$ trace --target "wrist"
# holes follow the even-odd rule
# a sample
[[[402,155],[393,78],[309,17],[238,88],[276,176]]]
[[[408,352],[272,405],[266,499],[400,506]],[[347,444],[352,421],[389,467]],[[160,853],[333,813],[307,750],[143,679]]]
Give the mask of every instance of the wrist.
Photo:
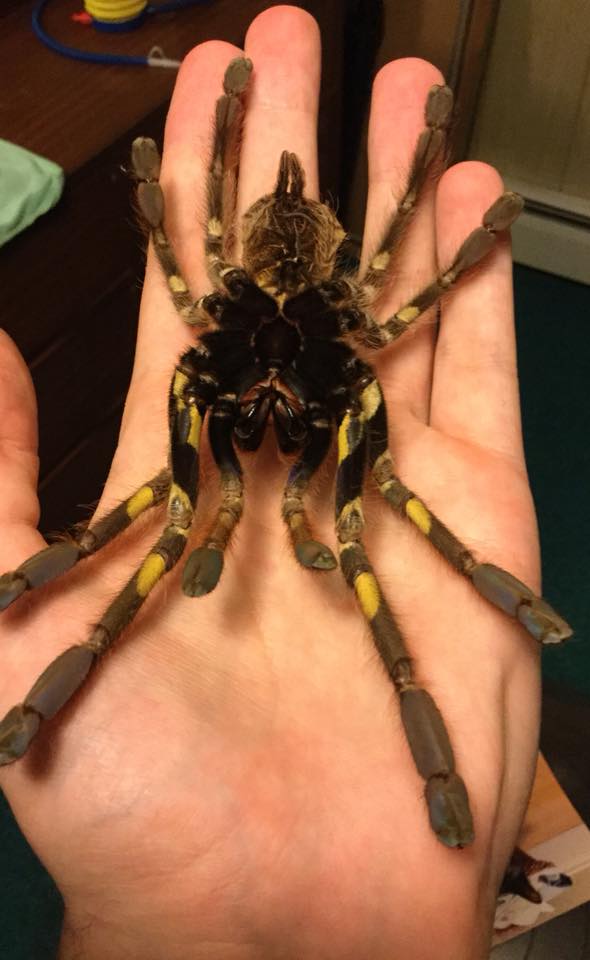
[[[213,941],[177,927],[155,926],[148,922],[140,928],[132,926],[123,927],[109,922],[89,911],[86,915],[73,916],[66,909],[60,941],[58,960],[111,960],[153,960],[165,957],[170,960],[218,960],[263,960],[263,954],[253,946],[219,940]],[[249,948],[252,952],[244,952]]]

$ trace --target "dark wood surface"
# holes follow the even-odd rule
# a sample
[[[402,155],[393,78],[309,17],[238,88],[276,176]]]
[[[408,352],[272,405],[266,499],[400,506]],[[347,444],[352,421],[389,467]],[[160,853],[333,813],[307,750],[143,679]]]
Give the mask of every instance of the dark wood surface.
[[[143,133],[161,142],[167,106],[175,80],[175,71],[125,66],[97,66],[64,58],[41,45],[29,26],[33,3],[4,0],[0,18],[0,136],[58,162],[66,172],[65,194],[56,208],[0,250],[0,285],[2,300],[2,325],[16,341],[31,369],[39,403],[41,530],[47,534],[88,517],[88,506],[99,497],[115,445],[123,402],[130,375],[143,269],[143,241],[131,210],[131,185],[124,171],[133,137]],[[50,34],[67,45],[133,54],[146,53],[157,42],[170,58],[181,59],[194,45],[208,39],[223,39],[241,45],[250,20],[270,4],[265,0],[218,0],[171,15],[152,17],[141,29],[122,35],[105,34],[71,22],[70,14],[80,9],[80,0],[61,0],[50,5],[44,22]],[[321,27],[323,48],[320,143],[320,169],[323,189],[338,197],[342,106],[341,82],[346,4],[337,0],[297,3],[315,16]]]
[[[3,0],[0,16],[0,90],[0,126],[2,138],[14,141],[59,163],[69,175],[105,149],[168,99],[174,86],[175,71],[124,66],[99,66],[72,60],[58,55],[39,42],[31,28],[32,1]],[[208,39],[222,39],[241,46],[250,21],[259,13],[274,5],[266,0],[214,0],[171,14],[151,16],[140,28],[127,33],[109,34],[72,22],[71,15],[81,10],[81,0],[56,0],[48,6],[44,21],[48,33],[64,44],[93,51],[137,55],[146,54],[157,43],[169,58],[181,60],[193,46]],[[310,0],[293,4],[308,10],[318,21],[322,34],[326,93],[332,94],[340,79],[330,68],[336,65],[341,47],[346,3],[335,0]]]

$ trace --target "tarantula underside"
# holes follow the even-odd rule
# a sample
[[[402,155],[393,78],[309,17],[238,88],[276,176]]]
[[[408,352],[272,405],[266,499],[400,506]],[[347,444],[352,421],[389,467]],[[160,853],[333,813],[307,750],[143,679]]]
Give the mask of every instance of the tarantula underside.
[[[221,575],[225,550],[242,512],[243,480],[236,449],[257,450],[271,417],[280,450],[295,457],[284,490],[282,513],[297,559],[304,567],[327,570],[338,566],[331,549],[314,539],[302,502],[311,477],[325,458],[337,428],[336,525],[340,567],[357,600],[400,700],[403,725],[416,766],[423,779],[431,825],[441,842],[462,847],[474,838],[466,787],[456,770],[453,753],[440,712],[431,696],[417,682],[410,657],[363,546],[362,491],[367,468],[385,499],[398,514],[412,522],[438,552],[488,600],[521,622],[538,641],[552,643],[569,637],[571,630],[544,600],[507,572],[474,556],[396,475],[387,444],[386,410],[382,390],[370,365],[356,352],[355,343],[374,351],[399,338],[464,273],[493,249],[497,232],[507,229],[521,210],[521,198],[505,192],[484,215],[482,224],[467,237],[451,265],[381,326],[373,319],[369,309],[386,281],[388,267],[430,172],[439,165],[453,100],[448,87],[432,87],[425,110],[425,128],[417,142],[406,190],[362,278],[350,272],[345,255],[346,234],[330,207],[304,196],[304,173],[296,155],[282,153],[275,190],[252,205],[242,220],[242,266],[226,261],[228,232],[234,212],[237,152],[251,61],[238,57],[226,69],[223,92],[217,101],[213,147],[209,170],[205,254],[213,292],[194,303],[177,263],[164,228],[164,197],[158,181],[160,161],[154,142],[145,138],[135,141],[132,152],[139,205],[178,314],[199,331],[198,343],[182,356],[173,374],[169,398],[170,465],[72,542],[55,543],[0,578],[0,610],[27,590],[49,582],[104,546],[149,508],[167,499],[167,526],[136,572],[108,607],[84,643],[66,649],[40,676],[21,704],[12,708],[0,724],[0,765],[22,757],[43,720],[54,716],[82,684],[91,668],[128,625],[160,578],[179,561],[185,550],[196,506],[201,426],[207,413],[211,450],[221,476],[221,505],[203,543],[188,556],[182,579],[184,593],[195,598],[213,590]]]

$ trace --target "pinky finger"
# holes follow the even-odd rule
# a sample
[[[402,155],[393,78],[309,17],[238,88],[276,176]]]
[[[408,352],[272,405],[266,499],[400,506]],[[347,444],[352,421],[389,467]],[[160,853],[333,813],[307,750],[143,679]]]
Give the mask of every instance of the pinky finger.
[[[446,434],[518,460],[523,458],[515,343],[512,284],[512,261],[508,238],[500,234],[492,252],[465,277],[461,279],[443,304],[440,331],[435,353],[430,425]],[[503,192],[502,180],[493,168],[481,163],[466,162],[452,168],[441,178],[436,201],[436,224],[438,257],[441,268],[451,262],[462,242],[471,231],[480,225],[485,212]]]

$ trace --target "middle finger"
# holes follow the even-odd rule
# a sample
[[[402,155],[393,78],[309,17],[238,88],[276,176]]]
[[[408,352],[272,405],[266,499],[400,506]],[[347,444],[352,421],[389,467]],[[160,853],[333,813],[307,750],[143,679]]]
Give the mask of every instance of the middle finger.
[[[238,220],[253,202],[273,189],[276,182],[281,152],[285,150],[296,153],[302,163],[306,178],[306,195],[315,198],[318,194],[317,149],[317,117],[320,75],[320,36],[316,21],[301,9],[286,7],[276,7],[263,12],[253,21],[246,36],[245,53],[253,61],[253,72],[249,93],[240,160],[240,170],[238,190]]]

